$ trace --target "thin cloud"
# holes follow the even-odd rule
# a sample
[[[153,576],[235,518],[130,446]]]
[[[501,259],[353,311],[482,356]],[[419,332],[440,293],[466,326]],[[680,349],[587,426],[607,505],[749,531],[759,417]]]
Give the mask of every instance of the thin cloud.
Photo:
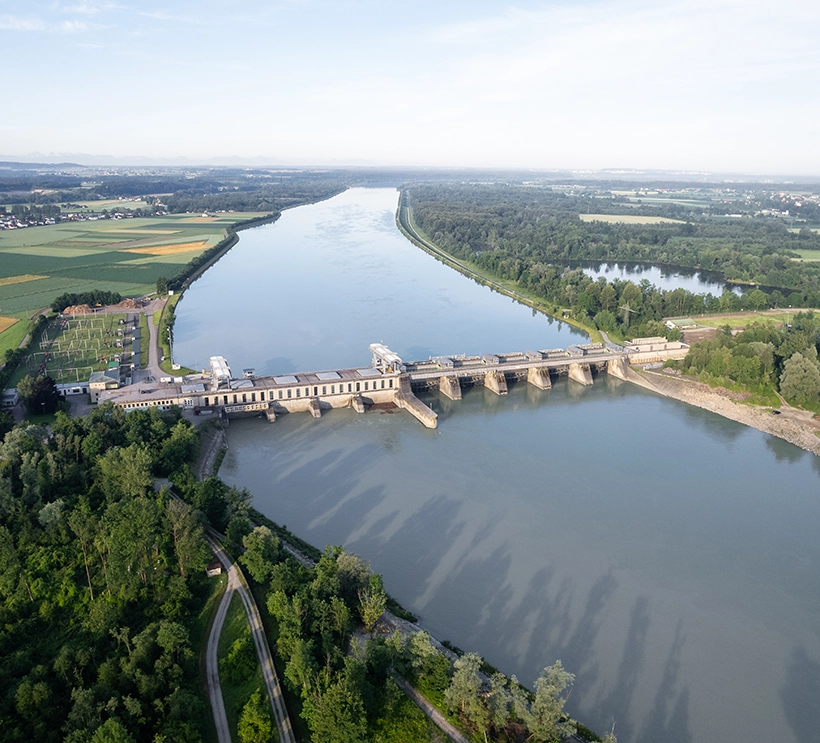
[[[25,31],[41,31],[46,30],[46,26],[42,19],[36,18],[4,15],[0,17],[0,30]]]
[[[53,32],[71,34],[84,32],[89,29],[89,25],[83,21],[71,20],[65,20],[48,23],[44,20],[40,18],[9,16],[0,16],[0,30],[23,32]]]

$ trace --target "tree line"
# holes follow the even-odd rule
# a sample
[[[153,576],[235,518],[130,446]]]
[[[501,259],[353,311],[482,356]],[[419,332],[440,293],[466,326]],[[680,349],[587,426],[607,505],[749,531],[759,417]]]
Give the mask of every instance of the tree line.
[[[51,305],[52,312],[60,313],[69,306],[73,306],[86,304],[92,307],[117,304],[122,301],[122,296],[116,292],[96,289],[90,291],[75,293],[65,293],[55,298]]]

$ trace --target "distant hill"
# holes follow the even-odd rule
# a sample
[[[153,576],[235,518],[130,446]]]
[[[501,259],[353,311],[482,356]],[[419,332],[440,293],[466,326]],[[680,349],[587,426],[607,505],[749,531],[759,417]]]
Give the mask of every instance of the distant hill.
[[[9,170],[41,170],[46,169],[48,170],[74,168],[83,168],[87,166],[81,164],[69,162],[53,163],[39,163],[27,162],[5,161],[0,161],[0,169]]]

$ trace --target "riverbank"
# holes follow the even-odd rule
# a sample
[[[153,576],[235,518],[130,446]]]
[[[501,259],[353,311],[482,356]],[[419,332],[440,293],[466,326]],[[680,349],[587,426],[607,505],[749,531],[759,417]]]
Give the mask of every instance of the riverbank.
[[[511,282],[506,282],[479,270],[475,267],[455,258],[442,250],[426,237],[413,220],[412,209],[404,203],[404,193],[402,192],[399,199],[399,204],[396,215],[396,224],[400,232],[412,243],[443,263],[466,276],[547,316],[552,317],[585,332],[593,343],[602,342],[601,333],[597,328],[587,325],[565,315],[552,312],[540,301],[521,288]]]
[[[656,372],[632,369],[636,377],[629,380],[660,394],[712,412],[782,439],[816,455],[820,456],[820,422],[810,413],[784,404],[776,413],[772,408],[751,406],[743,403],[743,395],[721,388],[714,388],[692,379]]]

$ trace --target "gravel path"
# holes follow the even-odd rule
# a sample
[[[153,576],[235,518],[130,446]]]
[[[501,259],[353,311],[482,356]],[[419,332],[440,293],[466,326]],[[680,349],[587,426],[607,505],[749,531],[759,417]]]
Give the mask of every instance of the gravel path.
[[[216,616],[208,642],[206,657],[206,673],[209,691],[220,743],[231,743],[231,738],[227,724],[218,673],[217,651],[219,638],[230,601],[234,592],[238,592],[245,608],[279,735],[279,743],[295,743],[295,739],[264,631],[258,609],[239,568],[211,536],[206,536],[206,540],[228,574],[228,584]]]

